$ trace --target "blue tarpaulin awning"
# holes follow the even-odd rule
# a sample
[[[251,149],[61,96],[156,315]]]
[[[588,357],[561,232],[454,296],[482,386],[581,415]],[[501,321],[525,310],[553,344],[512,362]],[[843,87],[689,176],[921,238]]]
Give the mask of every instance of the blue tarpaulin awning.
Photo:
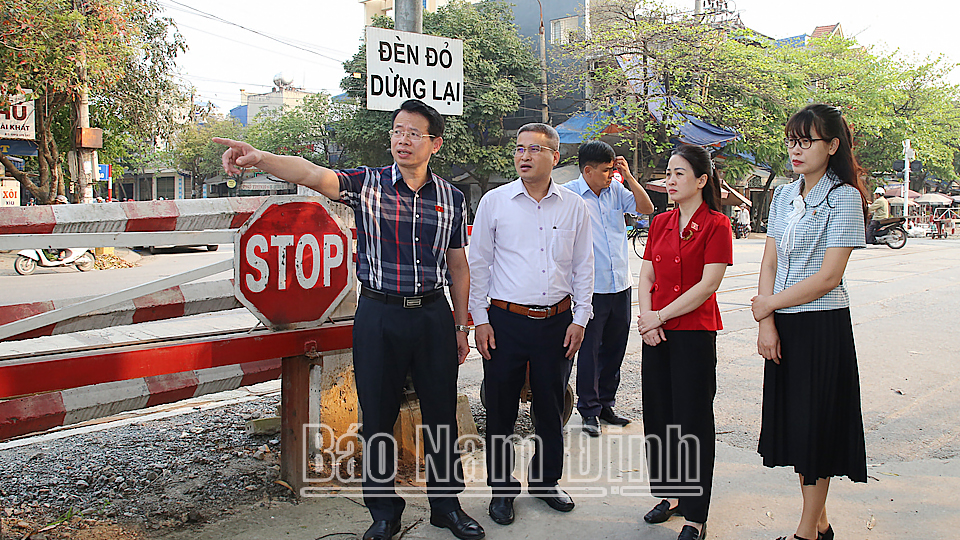
[[[614,115],[608,112],[599,112],[583,111],[575,114],[566,121],[555,127],[562,143],[567,143],[578,144],[583,142],[585,133],[618,133],[624,130],[616,126]]]

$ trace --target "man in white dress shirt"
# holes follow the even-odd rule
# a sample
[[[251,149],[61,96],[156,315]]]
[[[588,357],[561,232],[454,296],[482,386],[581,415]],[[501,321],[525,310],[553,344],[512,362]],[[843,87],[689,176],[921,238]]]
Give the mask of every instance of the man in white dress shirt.
[[[565,392],[574,357],[582,342],[584,329],[592,315],[591,301],[594,285],[594,257],[590,217],[584,201],[576,194],[552,181],[550,173],[559,160],[559,135],[551,126],[536,123],[523,126],[518,133],[514,159],[519,179],[487,193],[480,203],[474,224],[469,260],[471,279],[469,306],[476,328],[476,344],[485,361],[487,481],[494,494],[488,511],[495,522],[505,525],[514,521],[513,501],[520,492],[520,483],[513,477],[514,457],[512,436],[528,365],[535,417],[535,453],[528,470],[528,491],[558,511],[567,512],[575,508],[572,498],[556,485],[563,472],[562,410]]]

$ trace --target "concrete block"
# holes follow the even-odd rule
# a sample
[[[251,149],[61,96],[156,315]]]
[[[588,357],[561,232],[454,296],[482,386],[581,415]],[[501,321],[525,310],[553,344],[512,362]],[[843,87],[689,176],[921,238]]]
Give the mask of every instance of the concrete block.
[[[394,435],[398,445],[398,460],[405,464],[414,464],[417,459],[423,460],[423,448],[420,448],[420,455],[417,456],[417,430],[422,423],[422,418],[419,400],[414,393],[408,393],[408,398],[401,403],[400,412],[394,428]],[[479,439],[479,433],[472,415],[468,397],[464,394],[458,394],[457,399],[457,437],[473,437],[475,441]],[[461,445],[460,450],[475,450],[476,445]]]
[[[272,435],[280,432],[281,426],[281,418],[278,416],[274,417],[267,417],[250,420],[246,422],[246,435],[251,436]]]

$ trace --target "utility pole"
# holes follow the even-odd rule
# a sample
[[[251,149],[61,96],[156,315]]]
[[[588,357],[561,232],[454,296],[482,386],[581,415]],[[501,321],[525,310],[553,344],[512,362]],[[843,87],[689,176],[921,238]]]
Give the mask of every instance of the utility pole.
[[[903,143],[904,166],[903,177],[904,180],[901,192],[901,197],[903,200],[903,217],[906,218],[909,214],[909,200],[908,196],[911,167],[910,166],[912,161],[915,156],[915,152],[911,147],[911,143],[910,139],[905,139]]]
[[[81,35],[79,40],[80,44],[79,59],[80,57],[79,74],[80,88],[78,98],[75,105],[77,124],[74,134],[74,146],[76,150],[78,191],[77,196],[77,202],[84,202],[92,197],[92,187],[97,167],[95,149],[102,147],[102,130],[90,130],[89,101],[89,88],[87,79],[85,45],[85,36]],[[81,12],[75,1],[73,9],[78,12],[82,18],[89,14]],[[86,28],[80,28],[80,32],[85,32]]]
[[[395,25],[396,30],[415,33],[422,34],[423,6],[422,0],[396,0],[394,4]]]
[[[541,80],[542,84],[541,101],[541,122],[549,125],[548,93],[547,88],[546,44],[545,43],[545,29],[543,17],[543,9],[541,0],[537,0],[540,7],[540,22],[539,33],[540,55]]]

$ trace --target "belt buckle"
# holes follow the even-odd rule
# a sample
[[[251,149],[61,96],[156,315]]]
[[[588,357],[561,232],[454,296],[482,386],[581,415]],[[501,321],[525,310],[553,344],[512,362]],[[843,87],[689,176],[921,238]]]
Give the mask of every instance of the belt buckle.
[[[528,308],[527,317],[533,319],[546,319],[549,312],[549,308]],[[534,315],[534,312],[537,312],[537,315]]]
[[[423,303],[423,296],[415,296],[411,297],[403,297],[403,308],[417,308],[422,307]]]

